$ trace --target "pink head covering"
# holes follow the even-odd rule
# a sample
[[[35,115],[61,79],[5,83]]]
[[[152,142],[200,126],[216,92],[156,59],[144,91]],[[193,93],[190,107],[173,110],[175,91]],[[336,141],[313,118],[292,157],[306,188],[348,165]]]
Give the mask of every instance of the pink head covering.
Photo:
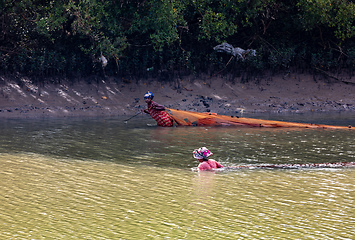
[[[193,152],[193,157],[197,159],[206,159],[210,156],[214,154],[213,153],[209,151],[206,147],[202,147],[198,149],[195,149]]]

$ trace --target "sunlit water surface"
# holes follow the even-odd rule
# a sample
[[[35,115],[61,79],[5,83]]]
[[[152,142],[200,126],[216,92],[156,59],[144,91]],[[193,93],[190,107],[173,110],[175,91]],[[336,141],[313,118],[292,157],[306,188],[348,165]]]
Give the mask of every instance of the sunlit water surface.
[[[205,145],[214,153],[214,158],[226,166],[297,163],[346,162],[355,161],[355,131],[346,130],[274,129],[221,127],[217,128],[196,127],[158,128],[149,118],[137,117],[126,123],[121,118],[101,119],[78,119],[0,120],[0,239],[355,239],[355,168],[257,169],[245,169],[200,173],[190,170],[198,164],[192,157],[192,150]],[[323,115],[321,124],[354,124],[354,116],[340,118],[328,117],[325,121]],[[281,116],[299,121],[305,116]]]

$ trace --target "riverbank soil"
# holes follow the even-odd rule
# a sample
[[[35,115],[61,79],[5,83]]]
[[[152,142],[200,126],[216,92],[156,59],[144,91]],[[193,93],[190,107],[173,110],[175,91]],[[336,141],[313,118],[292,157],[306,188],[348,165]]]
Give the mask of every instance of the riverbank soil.
[[[215,112],[219,114],[235,115],[244,113],[293,112],[298,113],[336,111],[355,111],[355,77],[348,76],[333,78],[322,76],[315,76],[308,74],[289,74],[260,77],[246,82],[238,78],[201,76],[197,77],[192,77],[164,82],[159,82],[155,79],[134,80],[111,78],[97,78],[71,81],[63,79],[54,83],[50,81],[38,85],[28,77],[0,76],[0,118],[30,118],[53,117],[89,116],[132,116],[146,107],[143,96],[148,90],[154,93],[155,101],[170,108],[202,112]]]

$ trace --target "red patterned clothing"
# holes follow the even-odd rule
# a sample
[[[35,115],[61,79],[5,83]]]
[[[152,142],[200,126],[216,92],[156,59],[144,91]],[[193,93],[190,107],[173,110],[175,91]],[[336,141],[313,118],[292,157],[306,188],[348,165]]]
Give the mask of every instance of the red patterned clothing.
[[[156,103],[152,101],[148,104],[148,112],[154,120],[156,120],[158,126],[167,127],[172,127],[173,125],[173,119],[166,113],[165,108],[165,107]]]
[[[208,170],[212,170],[218,168],[223,168],[223,166],[219,163],[214,160],[210,159],[208,161],[204,161],[199,164],[198,169],[200,171]]]

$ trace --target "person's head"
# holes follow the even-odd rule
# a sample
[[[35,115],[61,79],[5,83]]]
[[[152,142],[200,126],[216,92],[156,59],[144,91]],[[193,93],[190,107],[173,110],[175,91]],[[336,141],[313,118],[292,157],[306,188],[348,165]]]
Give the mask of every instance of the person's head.
[[[202,147],[198,149],[195,149],[193,152],[193,157],[200,161],[200,162],[204,161],[208,161],[208,157],[209,157],[214,154],[213,153],[209,151],[206,147]]]
[[[145,92],[144,99],[146,103],[151,102],[154,97],[153,93],[149,91],[146,93]]]

